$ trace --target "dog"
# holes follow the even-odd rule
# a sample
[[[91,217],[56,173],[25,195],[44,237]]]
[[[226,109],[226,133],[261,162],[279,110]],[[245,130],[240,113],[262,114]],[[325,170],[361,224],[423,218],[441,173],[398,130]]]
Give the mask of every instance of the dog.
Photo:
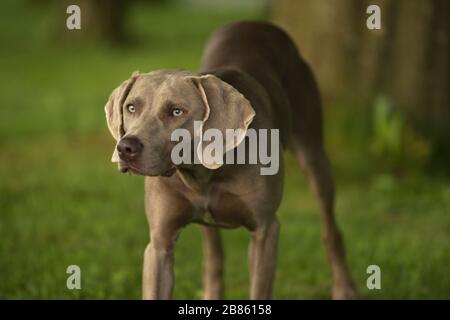
[[[244,22],[227,24],[212,34],[205,48],[199,73],[182,70],[161,70],[148,73],[135,73],[112,92],[105,107],[107,123],[111,133],[117,142],[113,157],[118,164],[120,171],[145,176],[145,207],[150,230],[150,241],[144,252],[143,281],[143,299],[171,299],[174,283],[174,249],[177,238],[183,227],[190,223],[199,223],[203,238],[203,282],[205,299],[221,299],[223,292],[223,251],[219,228],[245,227],[251,234],[248,254],[250,277],[250,299],[271,299],[275,274],[279,228],[276,213],[282,199],[284,178],[283,151],[288,150],[292,152],[303,170],[319,203],[323,220],[322,232],[332,275],[332,298],[337,299],[354,299],[357,295],[346,263],[343,241],[334,216],[334,184],[323,142],[322,111],[318,87],[309,66],[304,62],[290,37],[281,29],[268,22]],[[224,133],[226,129],[241,129],[244,133],[249,129],[279,129],[281,163],[278,172],[272,175],[260,175],[261,164],[173,164],[170,151],[175,147],[170,135],[175,129],[184,128],[194,136],[199,134],[192,129],[194,121],[201,121],[203,131],[212,128]],[[232,152],[246,137],[241,137],[223,152]],[[202,152],[201,142],[193,149]]]

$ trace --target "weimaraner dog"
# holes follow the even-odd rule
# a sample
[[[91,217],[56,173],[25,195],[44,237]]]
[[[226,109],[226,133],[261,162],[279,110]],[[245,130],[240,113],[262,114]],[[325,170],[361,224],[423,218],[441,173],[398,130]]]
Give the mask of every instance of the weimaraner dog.
[[[334,217],[334,185],[323,143],[321,103],[317,86],[310,69],[300,56],[293,42],[285,32],[270,23],[260,22],[237,22],[222,27],[211,36],[204,53],[200,73],[177,70],[164,70],[141,74],[135,73],[113,91],[105,107],[108,126],[117,143],[113,157],[121,171],[145,176],[145,203],[150,232],[150,241],[144,253],[143,282],[143,299],[171,299],[174,283],[174,249],[177,238],[183,227],[192,222],[200,224],[202,231],[204,260],[203,269],[204,299],[221,299],[223,291],[223,252],[219,228],[245,227],[251,234],[249,247],[250,295],[251,299],[270,299],[275,275],[279,229],[276,213],[282,199],[284,179],[282,158],[284,149],[292,151],[306,175],[320,205],[323,221],[323,236],[332,274],[332,297],[336,299],[353,299],[356,295],[346,263],[343,242]],[[225,164],[217,166],[183,163],[175,166],[170,155],[175,143],[170,136],[175,129],[184,128],[195,136],[193,121],[201,121],[203,129],[214,128],[223,132],[227,129],[279,129],[280,145],[280,167],[278,173],[271,175],[260,175],[261,164]],[[231,149],[239,145],[237,140]]]

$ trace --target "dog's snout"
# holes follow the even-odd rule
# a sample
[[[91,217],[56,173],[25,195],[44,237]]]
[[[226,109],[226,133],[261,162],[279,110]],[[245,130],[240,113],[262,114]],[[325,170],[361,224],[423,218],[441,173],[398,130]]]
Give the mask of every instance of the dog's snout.
[[[129,161],[135,159],[141,153],[143,146],[139,139],[135,137],[126,137],[122,139],[121,139],[117,146],[117,150],[121,159],[125,161]]]

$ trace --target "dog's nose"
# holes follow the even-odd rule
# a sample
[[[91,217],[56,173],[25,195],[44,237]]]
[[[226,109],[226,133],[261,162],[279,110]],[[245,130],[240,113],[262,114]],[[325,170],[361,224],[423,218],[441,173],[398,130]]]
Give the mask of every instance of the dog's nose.
[[[117,150],[121,159],[125,161],[130,161],[136,158],[140,154],[143,147],[142,143],[136,137],[130,136],[131,137],[126,137],[120,140],[120,141],[117,146]]]

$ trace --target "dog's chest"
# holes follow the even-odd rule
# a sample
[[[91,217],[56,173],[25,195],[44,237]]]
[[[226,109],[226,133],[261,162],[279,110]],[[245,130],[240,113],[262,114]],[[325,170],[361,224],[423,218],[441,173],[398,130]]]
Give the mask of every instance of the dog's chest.
[[[246,202],[238,195],[237,195],[215,186],[212,186],[203,193],[197,193],[190,199],[196,209],[194,215],[193,222],[214,226],[228,228],[233,228],[241,226],[251,229],[253,228],[255,224],[253,215]]]

